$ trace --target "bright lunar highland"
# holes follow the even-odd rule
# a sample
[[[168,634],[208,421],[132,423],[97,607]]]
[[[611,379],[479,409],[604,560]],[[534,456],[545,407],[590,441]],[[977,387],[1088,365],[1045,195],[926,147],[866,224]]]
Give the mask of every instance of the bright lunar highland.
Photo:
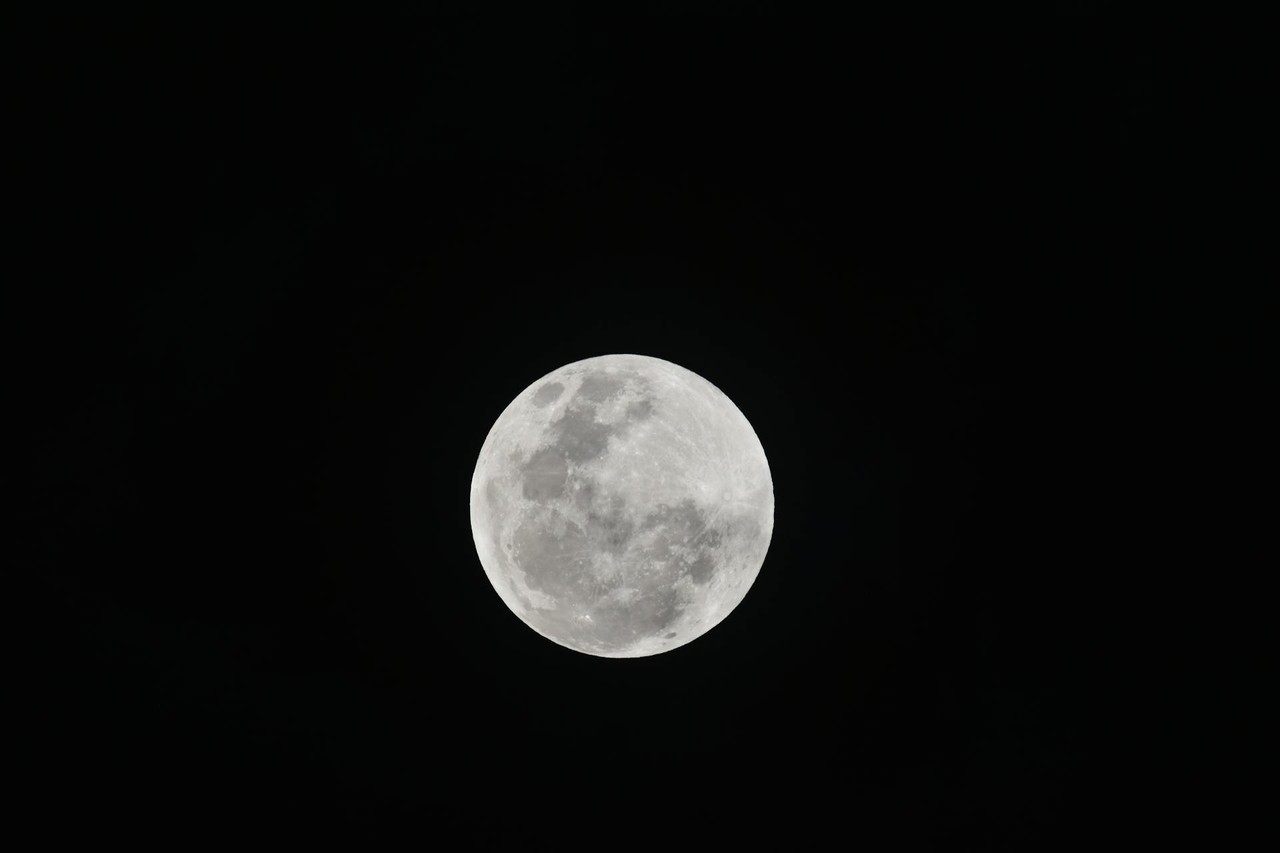
[[[750,423],[726,395],[697,374],[665,360],[639,355],[607,355],[571,363],[535,381],[506,407],[485,439],[473,476],[470,495],[471,526],[480,561],[491,583],[508,607],[537,633],[567,648],[602,657],[639,657],[668,651],[694,640],[722,621],[743,599],[762,567],[773,528],[773,487],[766,455]]]

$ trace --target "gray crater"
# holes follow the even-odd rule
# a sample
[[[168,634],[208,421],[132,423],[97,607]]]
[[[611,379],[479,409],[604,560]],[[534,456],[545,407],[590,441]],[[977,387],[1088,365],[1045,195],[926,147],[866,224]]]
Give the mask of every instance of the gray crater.
[[[700,584],[705,584],[715,572],[715,563],[708,554],[704,552],[697,557],[689,566],[688,573],[694,582]]]
[[[565,459],[556,447],[537,450],[523,467],[522,492],[526,499],[540,501],[551,500],[559,497],[564,493],[568,470]]]
[[[593,593],[588,552],[588,541],[582,530],[572,522],[566,522],[563,533],[557,533],[533,518],[522,523],[515,533],[514,544],[520,566],[530,587],[559,598],[564,597],[568,600],[583,600]]]
[[[589,411],[578,408],[570,408],[552,426],[555,438],[555,447],[562,452],[565,458],[574,462],[584,462],[601,456],[607,448],[609,437],[617,432],[615,428],[598,422],[594,419],[594,406]]]
[[[654,412],[654,404],[651,399],[645,398],[633,403],[628,406],[626,411],[628,421],[642,421],[651,417]]]
[[[575,398],[580,398],[595,403],[601,402],[617,394],[622,390],[624,383],[622,379],[602,373],[592,373],[584,377]]]
[[[641,525],[644,530],[662,527],[666,534],[666,539],[679,542],[690,542],[707,528],[707,519],[694,501],[686,500],[673,507],[666,504],[658,504],[656,509],[646,515]]]
[[[553,382],[541,387],[535,394],[533,398],[534,405],[540,408],[550,404],[560,397],[564,390],[564,386],[558,382]]]
[[[631,538],[635,528],[635,522],[627,516],[624,498],[614,495],[605,504],[598,501],[587,511],[587,531],[592,540],[601,544],[606,550],[616,553],[621,553]]]

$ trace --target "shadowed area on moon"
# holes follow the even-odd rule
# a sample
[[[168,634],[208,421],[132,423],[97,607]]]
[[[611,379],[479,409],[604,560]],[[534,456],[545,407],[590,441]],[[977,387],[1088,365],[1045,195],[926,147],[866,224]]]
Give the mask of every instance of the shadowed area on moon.
[[[597,473],[614,465],[608,457],[611,439],[625,440],[637,426],[662,413],[662,401],[643,374],[627,371],[593,371],[583,374],[572,396],[564,401],[565,381],[549,381],[527,398],[537,410],[557,407],[542,433],[545,442],[512,458],[524,509],[513,514],[496,475],[486,482],[485,496],[494,518],[500,520],[493,531],[496,558],[507,572],[518,568],[525,594],[515,585],[511,590],[521,605],[520,616],[542,633],[572,647],[604,654],[625,653],[641,641],[653,639],[665,645],[688,633],[701,617],[701,609],[689,610],[699,594],[725,566],[728,555],[754,554],[763,530],[758,522],[720,507],[704,506],[690,497],[674,504],[645,502],[640,492],[607,486]]]
[[[533,399],[534,405],[538,407],[545,407],[560,397],[563,392],[564,387],[560,382],[549,383],[538,390]]]
[[[559,497],[564,493],[568,470],[565,458],[557,448],[546,448],[536,452],[525,465],[523,469],[523,496],[528,499],[538,501],[549,500]]]

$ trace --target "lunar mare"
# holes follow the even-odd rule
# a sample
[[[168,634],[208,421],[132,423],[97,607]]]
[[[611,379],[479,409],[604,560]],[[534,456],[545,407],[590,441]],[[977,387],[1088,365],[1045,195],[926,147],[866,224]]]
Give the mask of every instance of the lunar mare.
[[[668,361],[641,355],[608,355],[571,363],[535,381],[506,407],[488,434],[475,467],[470,492],[471,527],[480,562],[499,596],[518,617],[542,636],[574,650],[603,657],[638,657],[664,652],[690,642],[722,621],[743,599],[761,569],[772,536],[773,484],[763,448],[749,422],[726,395],[702,377]]]

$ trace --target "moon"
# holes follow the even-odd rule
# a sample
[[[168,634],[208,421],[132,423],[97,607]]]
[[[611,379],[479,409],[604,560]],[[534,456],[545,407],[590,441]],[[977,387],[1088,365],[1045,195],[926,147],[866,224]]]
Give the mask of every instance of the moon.
[[[762,445],[745,416],[724,393],[700,376],[674,363],[643,355],[617,354],[578,360],[533,382],[506,407],[487,435],[474,470],[470,494],[471,529],[481,565],[501,599],[528,627],[559,645],[590,655],[614,658],[644,657],[676,649],[707,633],[741,603],[761,569],[772,536],[774,499],[770,470]]]

